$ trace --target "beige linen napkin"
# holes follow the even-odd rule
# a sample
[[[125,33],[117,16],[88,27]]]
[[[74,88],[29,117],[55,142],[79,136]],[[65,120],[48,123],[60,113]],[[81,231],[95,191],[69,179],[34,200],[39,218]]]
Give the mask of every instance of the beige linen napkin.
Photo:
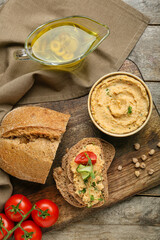
[[[120,0],[45,0],[9,0],[0,12],[0,120],[4,115],[8,111],[19,101],[20,104],[34,103],[48,101],[64,100],[79,97],[88,93],[89,89],[98,78],[107,73],[118,70],[135,45],[141,35],[145,29],[149,20],[142,14]],[[82,15],[90,17],[102,23],[107,24],[110,30],[110,35],[98,48],[98,49],[88,56],[84,62],[82,67],[71,73],[59,71],[43,70],[43,66],[33,61],[22,61],[13,59],[13,52],[17,49],[23,48],[24,42],[28,34],[38,26],[50,20],[72,15]]]
[[[11,195],[12,193],[12,186],[9,179],[8,175],[5,173],[0,169],[0,212],[1,212],[5,203]]]

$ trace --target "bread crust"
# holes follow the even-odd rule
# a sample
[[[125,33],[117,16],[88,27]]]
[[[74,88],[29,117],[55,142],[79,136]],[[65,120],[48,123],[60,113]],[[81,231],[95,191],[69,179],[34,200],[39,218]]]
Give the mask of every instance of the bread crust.
[[[20,179],[44,184],[45,183],[58,147],[63,134],[65,132],[66,128],[70,115],[65,114],[56,112],[57,111],[39,107],[29,106],[27,107],[20,107],[12,111],[6,115],[2,121],[0,132],[1,132],[0,143],[0,167],[5,171],[11,175]]]
[[[69,181],[67,177],[66,168],[63,169],[63,167],[59,167],[54,169],[53,176],[55,180],[57,188],[60,192],[65,200],[70,204],[76,207],[83,208],[81,207],[85,207],[77,201],[68,191],[68,187]],[[68,162],[66,161],[68,156],[66,153],[63,158],[63,162]]]
[[[115,150],[113,146],[109,143],[103,140],[96,138],[84,138],[71,148],[70,149],[64,156],[62,160],[62,166],[61,170],[65,179],[65,183],[63,186],[63,190],[60,184],[59,183],[61,178],[59,175],[59,178],[55,178],[55,172],[57,172],[57,169],[55,169],[53,175],[54,177],[59,190],[66,201],[67,201],[71,204],[77,207],[86,207],[81,198],[75,192],[73,181],[73,174],[70,167],[70,163],[72,160],[77,154],[84,145],[93,144],[100,146],[102,150],[102,157],[105,161],[105,162],[102,174],[104,179],[103,183],[105,187],[103,191],[104,198],[106,202],[108,198],[108,188],[107,171],[115,155]],[[104,201],[100,201],[100,202],[92,206],[93,207],[99,207],[103,205]],[[74,198],[74,205],[73,203],[68,197],[73,196],[71,197]],[[66,193],[67,191],[68,196],[67,198],[65,194],[65,198],[64,195],[64,188]]]
[[[103,190],[104,200],[104,202],[102,201],[94,205],[93,204],[93,208],[99,207],[103,205],[105,201],[106,202],[108,200],[109,196],[108,187],[108,183],[107,172],[111,164],[113,159],[114,159],[115,153],[115,149],[112,144],[108,143],[108,142],[101,139],[99,139],[101,142],[103,150],[104,155],[105,165],[103,169],[102,174],[104,179],[103,180],[103,185],[105,186]]]
[[[1,136],[4,137],[17,136],[32,134],[36,135],[39,134],[45,135],[46,134],[50,139],[56,137],[54,138],[60,139],[62,134],[65,132],[66,128],[66,124],[71,116],[68,114],[64,114],[50,109],[34,106],[23,106],[25,107],[20,107],[13,110],[6,115],[3,119],[1,125]]]
[[[20,143],[20,139],[13,139],[15,140],[5,139],[1,138],[0,141],[0,167],[6,172],[11,175],[20,179],[44,184],[49,173],[52,163],[52,161],[53,157],[54,159],[56,146],[46,139],[39,139],[34,142],[30,142],[26,144],[24,143]],[[45,156],[42,151],[42,146],[45,152]],[[45,162],[44,160],[45,157]]]

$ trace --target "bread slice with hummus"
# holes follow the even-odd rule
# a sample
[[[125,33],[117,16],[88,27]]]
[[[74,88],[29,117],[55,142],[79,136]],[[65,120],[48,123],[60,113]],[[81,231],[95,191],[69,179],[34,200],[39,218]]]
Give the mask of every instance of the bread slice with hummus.
[[[57,112],[53,110],[45,108],[33,106],[23,106],[25,107],[20,107],[13,110],[6,115],[2,121],[0,131],[0,167],[5,171],[11,175],[20,179],[44,184],[45,183],[54,159],[56,154],[57,149],[63,135],[66,130],[66,126],[68,122],[70,115]]]
[[[101,207],[108,198],[108,190],[107,171],[113,159],[115,154],[115,150],[113,146],[109,143],[103,140],[96,138],[84,138],[71,148],[65,155],[62,160],[62,167],[54,168],[53,176],[56,182],[56,185],[62,195],[67,202],[76,207],[82,208],[83,207]],[[87,164],[82,161],[82,165],[79,161],[84,160],[84,157]],[[76,160],[81,156],[80,160]],[[92,160],[95,158],[97,160]],[[87,158],[86,160],[85,155]]]

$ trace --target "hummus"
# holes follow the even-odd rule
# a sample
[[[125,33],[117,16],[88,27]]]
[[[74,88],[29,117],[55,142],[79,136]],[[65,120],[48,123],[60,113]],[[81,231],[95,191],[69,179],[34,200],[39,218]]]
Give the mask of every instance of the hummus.
[[[83,147],[80,152],[77,153],[77,155],[82,152],[86,151],[90,151],[96,154],[97,156],[97,160],[95,164],[93,166],[93,171],[95,175],[95,177],[93,180],[90,176],[87,180],[87,182],[85,182],[82,178],[81,174],[77,172],[77,169],[78,165],[75,161],[75,159],[74,157],[70,164],[71,168],[71,172],[72,171],[74,175],[73,179],[75,188],[76,190],[76,194],[79,195],[79,196],[86,205],[89,206],[89,207],[94,205],[100,201],[103,201],[103,195],[102,191],[104,187],[103,182],[102,171],[104,167],[104,161],[101,157],[101,149],[100,147],[93,144],[87,144],[89,145]]]
[[[125,75],[117,75],[115,76],[109,77],[98,84],[93,91],[91,97],[91,112],[93,117],[99,126],[100,126],[105,130],[112,133],[121,134],[130,132],[135,130],[143,124],[147,117],[149,110],[149,100],[147,92],[144,86],[137,80],[129,76]]]

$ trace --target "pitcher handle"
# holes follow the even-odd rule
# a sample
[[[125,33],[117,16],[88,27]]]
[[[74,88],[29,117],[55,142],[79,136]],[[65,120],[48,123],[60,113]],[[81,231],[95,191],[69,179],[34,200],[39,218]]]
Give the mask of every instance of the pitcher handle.
[[[14,51],[13,55],[16,60],[29,60],[30,59],[28,55],[27,54],[25,49],[20,49],[15,51]]]

